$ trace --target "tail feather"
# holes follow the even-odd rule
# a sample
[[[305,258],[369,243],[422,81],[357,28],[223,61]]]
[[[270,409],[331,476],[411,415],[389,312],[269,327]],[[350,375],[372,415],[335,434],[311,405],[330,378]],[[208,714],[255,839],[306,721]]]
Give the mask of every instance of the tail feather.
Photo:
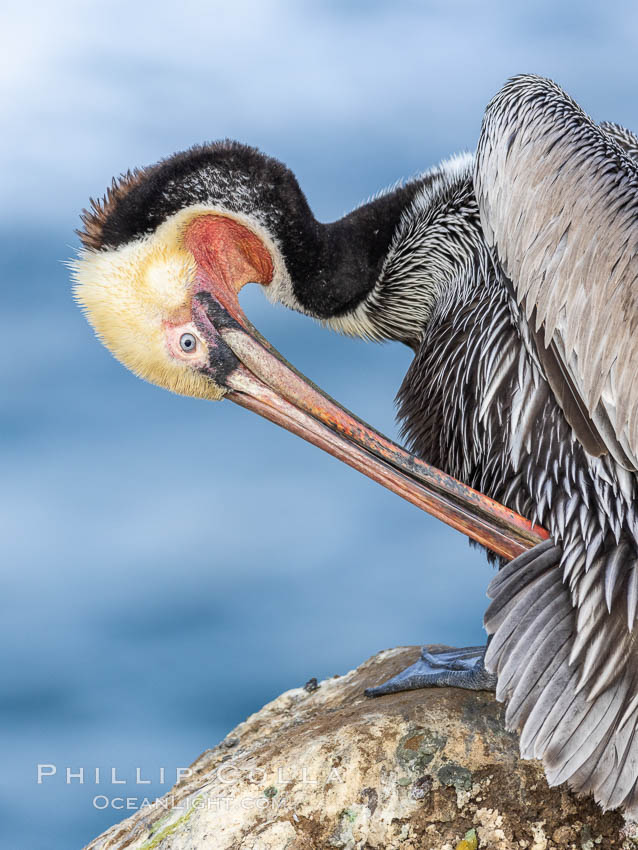
[[[566,713],[559,727],[561,738],[555,733],[545,751],[548,768],[558,771],[555,777],[557,783],[565,781],[591,759],[601,741],[608,741],[614,730],[623,698],[619,688],[611,688],[588,706],[573,706],[578,700],[578,696],[572,703],[572,709]]]
[[[514,705],[524,698],[526,687],[533,681],[537,680],[546,667],[545,655],[546,651],[545,629],[558,640],[563,622],[566,618],[560,604],[561,600],[555,597],[550,599],[549,603],[538,611],[537,624],[532,620],[529,624],[523,639],[512,646],[498,671],[499,680],[499,689],[503,694],[507,693],[511,712],[515,711]],[[516,700],[512,682],[516,680]],[[543,594],[538,601],[542,603],[547,594]],[[531,606],[530,614],[534,613],[533,609],[538,606]]]
[[[549,552],[549,560],[552,564],[556,556],[555,550],[561,551],[556,547],[552,540],[548,540],[526,551],[504,566],[494,578],[490,585],[490,595],[494,600],[492,608],[494,614],[499,608],[499,594],[501,586],[506,585],[510,588],[508,595],[510,599],[520,590],[525,588],[533,579],[545,572],[547,562],[544,556]],[[507,602],[504,597],[501,602]]]
[[[535,596],[532,600],[525,591],[519,591],[506,606],[502,607],[500,612],[503,616],[499,618],[500,625],[495,633],[490,646],[491,654],[501,653],[507,646],[507,655],[524,637],[524,633],[534,620],[548,605],[556,594],[555,585],[551,573],[546,573],[534,580]]]
[[[568,642],[569,636],[562,622],[560,643],[548,664],[547,657],[547,648],[545,642],[541,647],[533,673],[513,695],[513,710],[506,713],[506,720],[511,726],[523,729],[521,740],[521,751],[524,757],[536,757],[534,750],[534,743],[539,732],[546,727],[548,720],[557,709],[564,694],[564,685],[562,680],[566,662],[569,653]],[[544,663],[545,668],[538,677],[538,670]],[[536,674],[536,682],[532,681]]]
[[[578,698],[575,692],[575,683],[573,675],[567,679],[565,686],[558,700],[545,713],[541,723],[537,725],[530,724],[529,731],[525,729],[525,751],[529,753],[529,757],[542,758],[543,754],[548,753],[550,745],[555,736],[555,732],[569,712],[573,711],[573,707]],[[565,655],[561,655],[561,663],[565,673]],[[564,648],[568,653],[569,640],[568,638]]]
[[[631,785],[635,789],[638,773],[638,738],[636,734],[636,727],[634,722],[625,740],[616,748],[616,762],[610,771],[603,788],[610,800],[610,806],[616,806],[623,805],[626,795],[626,789]],[[638,809],[638,802],[634,801],[632,814],[635,818]]]
[[[546,541],[508,564],[495,578],[487,592],[493,600],[486,613],[486,628],[492,636],[485,658],[486,668],[498,675],[497,698],[507,702],[506,720],[508,727],[521,732],[521,757],[542,759],[550,785],[568,782],[576,791],[592,794],[605,809],[623,805],[631,816],[638,815],[638,651],[623,612],[607,610],[603,586],[593,585],[586,606],[586,616],[577,603],[584,589],[565,584],[561,549]],[[579,630],[585,630],[590,638],[584,647]],[[592,565],[593,574],[605,574]]]

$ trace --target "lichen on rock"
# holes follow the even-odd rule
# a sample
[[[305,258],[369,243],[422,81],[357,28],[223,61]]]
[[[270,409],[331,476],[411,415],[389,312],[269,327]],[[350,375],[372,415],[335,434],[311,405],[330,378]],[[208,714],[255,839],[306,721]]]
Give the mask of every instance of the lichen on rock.
[[[603,813],[590,798],[578,798],[565,787],[548,788],[540,763],[519,760],[517,737],[504,729],[503,709],[489,693],[445,688],[399,693],[372,700],[364,697],[364,688],[378,684],[414,660],[418,648],[403,648],[382,652],[348,674],[286,692],[237,727],[222,743],[200,755],[188,775],[156,805],[146,807],[90,843],[90,850],[300,850],[480,850],[615,850],[636,850],[619,813]]]

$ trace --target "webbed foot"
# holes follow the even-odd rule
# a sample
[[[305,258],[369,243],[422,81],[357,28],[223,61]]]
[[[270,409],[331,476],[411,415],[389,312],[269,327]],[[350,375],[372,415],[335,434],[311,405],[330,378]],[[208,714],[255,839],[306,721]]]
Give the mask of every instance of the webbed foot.
[[[419,660],[389,680],[379,686],[365,690],[366,696],[373,697],[408,690],[430,687],[456,687],[474,690],[496,690],[496,676],[488,672],[484,667],[485,646],[450,649],[435,650],[424,646]]]

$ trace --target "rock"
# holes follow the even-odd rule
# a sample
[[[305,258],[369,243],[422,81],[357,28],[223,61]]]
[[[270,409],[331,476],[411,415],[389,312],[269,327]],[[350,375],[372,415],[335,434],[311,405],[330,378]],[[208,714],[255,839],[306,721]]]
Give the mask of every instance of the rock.
[[[154,804],[145,807],[89,844],[90,850],[280,850],[400,850],[466,850],[470,848],[547,850],[636,849],[620,813],[603,813],[591,799],[575,797],[565,786],[549,789],[540,763],[518,759],[518,738],[505,730],[503,709],[489,693],[446,688],[406,692],[372,700],[363,696],[364,688],[378,684],[414,660],[419,650],[413,647],[383,651],[348,674],[286,692],[237,727],[221,744],[203,753],[191,766],[192,773]]]

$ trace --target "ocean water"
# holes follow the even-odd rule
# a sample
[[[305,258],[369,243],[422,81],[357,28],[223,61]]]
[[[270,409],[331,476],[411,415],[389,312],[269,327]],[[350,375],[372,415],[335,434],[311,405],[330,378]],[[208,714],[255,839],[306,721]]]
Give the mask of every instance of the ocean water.
[[[67,271],[60,261],[68,255],[68,234],[51,232],[29,237],[10,232],[1,239],[2,278],[12,285],[13,303],[0,319],[4,344],[2,428],[0,652],[3,681],[0,696],[2,847],[37,850],[79,847],[127,814],[125,797],[135,806],[170,789],[176,774],[252,712],[287,688],[349,670],[383,647],[423,642],[478,643],[484,639],[481,621],[490,569],[462,537],[323,453],[228,402],[214,404],[176,397],[131,377],[96,341],[70,297]],[[396,437],[392,401],[411,354],[398,346],[372,346],[330,335],[308,320],[271,307],[255,287],[242,298],[248,315],[286,356],[333,395],[383,431]]]

